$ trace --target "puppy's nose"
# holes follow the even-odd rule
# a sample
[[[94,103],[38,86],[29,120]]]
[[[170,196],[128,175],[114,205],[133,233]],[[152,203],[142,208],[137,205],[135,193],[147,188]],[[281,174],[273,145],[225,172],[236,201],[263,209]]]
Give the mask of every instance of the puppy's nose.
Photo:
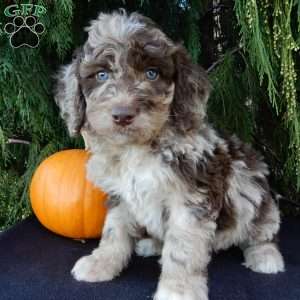
[[[114,109],[113,107],[112,114],[113,120],[117,125],[124,126],[130,125],[133,121],[136,115],[136,111],[133,108],[129,107],[115,107]]]

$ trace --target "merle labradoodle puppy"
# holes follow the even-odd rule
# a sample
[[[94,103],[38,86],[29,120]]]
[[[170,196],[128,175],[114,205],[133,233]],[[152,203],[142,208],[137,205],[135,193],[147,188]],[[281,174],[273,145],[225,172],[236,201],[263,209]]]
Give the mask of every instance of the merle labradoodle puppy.
[[[106,281],[118,276],[127,264],[134,250],[141,256],[161,255],[162,270],[157,290],[154,296],[154,300],[208,300],[207,267],[213,250],[225,249],[233,245],[239,245],[244,252],[245,266],[257,272],[276,273],[284,270],[284,263],[275,241],[280,225],[280,217],[267,181],[268,168],[260,156],[249,146],[244,144],[236,137],[224,139],[206,122],[206,106],[211,88],[204,71],[192,62],[185,48],[169,39],[151,20],[136,13],[129,15],[122,11],[111,14],[101,14],[88,28],[88,39],[71,63],[63,68],[59,75],[56,99],[71,135],[84,133],[92,155],[87,165],[87,176],[93,183],[106,191],[110,196],[108,203],[109,209],[99,247],[89,255],[77,260],[72,272],[75,279],[89,282]]]

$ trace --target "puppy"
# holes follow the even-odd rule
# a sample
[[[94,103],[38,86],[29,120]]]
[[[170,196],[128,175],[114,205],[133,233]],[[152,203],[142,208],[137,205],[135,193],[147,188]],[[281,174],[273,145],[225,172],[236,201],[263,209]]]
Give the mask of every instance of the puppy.
[[[90,254],[78,260],[72,271],[74,278],[81,281],[97,282],[110,280],[119,275],[127,264],[134,250],[141,256],[161,255],[162,270],[157,290],[154,296],[154,300],[208,300],[207,267],[213,250],[225,249],[233,245],[241,246],[245,259],[245,266],[257,272],[276,273],[284,270],[284,263],[275,241],[280,226],[280,216],[267,182],[268,168],[260,156],[250,146],[243,144],[237,137],[223,138],[206,122],[206,106],[211,88],[204,71],[192,62],[185,48],[169,39],[151,20],[136,13],[128,15],[123,10],[110,14],[102,14],[87,28],[88,38],[71,63],[59,72],[56,99],[71,136],[84,132],[92,155],[86,166],[88,179],[111,195],[108,204],[109,209],[99,247]]]

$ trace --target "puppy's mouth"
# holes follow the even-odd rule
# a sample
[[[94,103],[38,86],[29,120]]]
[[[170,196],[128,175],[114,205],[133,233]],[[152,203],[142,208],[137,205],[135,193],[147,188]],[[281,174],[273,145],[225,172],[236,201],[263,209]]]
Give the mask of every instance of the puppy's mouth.
[[[114,126],[112,132],[112,136],[111,136],[114,142],[118,144],[142,144],[146,143],[151,139],[152,135],[153,134],[151,129],[146,127],[139,127],[137,124],[133,123],[125,127],[119,126]]]
[[[132,124],[131,125],[123,126],[125,127],[119,126],[114,126],[113,131],[117,133],[122,135],[126,135],[129,136],[137,133],[138,129]]]

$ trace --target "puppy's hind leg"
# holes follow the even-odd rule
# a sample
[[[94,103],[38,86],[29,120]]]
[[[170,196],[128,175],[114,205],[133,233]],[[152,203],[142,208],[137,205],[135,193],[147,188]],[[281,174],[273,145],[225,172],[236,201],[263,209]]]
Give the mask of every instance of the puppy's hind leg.
[[[273,274],[284,271],[284,263],[283,258],[277,247],[276,243],[268,242],[262,243],[256,245],[248,246],[244,251],[245,262],[244,265],[252,270],[256,272],[262,273]]]
[[[245,266],[256,272],[274,274],[284,271],[284,261],[282,256],[275,241],[279,228],[280,220],[279,211],[272,198],[269,198],[267,202],[263,202],[258,216],[254,221],[253,226],[254,229],[248,240],[244,246],[243,251],[245,259]]]

